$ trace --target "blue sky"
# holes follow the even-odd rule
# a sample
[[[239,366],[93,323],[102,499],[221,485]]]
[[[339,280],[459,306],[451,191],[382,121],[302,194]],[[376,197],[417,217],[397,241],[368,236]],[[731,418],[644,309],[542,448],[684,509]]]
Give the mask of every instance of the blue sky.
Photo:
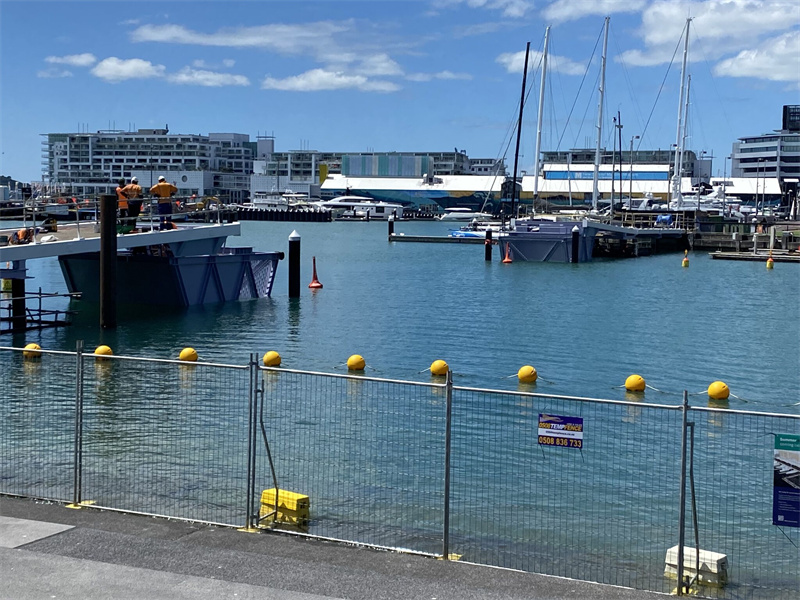
[[[540,59],[546,25],[551,25],[549,63],[542,133],[543,150],[594,147],[602,17],[610,15],[603,144],[612,148],[612,116],[621,113],[623,149],[639,134],[635,147],[666,149],[676,142],[681,33],[688,15],[693,17],[690,39],[691,85],[687,148],[715,154],[714,173],[719,172],[734,140],[780,128],[781,105],[800,103],[800,2],[796,0],[659,1],[641,0],[522,0],[218,1],[0,1],[0,173],[22,180],[38,180],[41,173],[41,133],[168,126],[175,133],[232,132],[275,135],[277,151],[304,148],[325,151],[448,151],[458,147],[474,157],[504,156],[518,108],[525,43],[531,41],[530,92],[523,129],[521,168],[531,170],[535,145]],[[513,143],[506,162],[513,163]]]

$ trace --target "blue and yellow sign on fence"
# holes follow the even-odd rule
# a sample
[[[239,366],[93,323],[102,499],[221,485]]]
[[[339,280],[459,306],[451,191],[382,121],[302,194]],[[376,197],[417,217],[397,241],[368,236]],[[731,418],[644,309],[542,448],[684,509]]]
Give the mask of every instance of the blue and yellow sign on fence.
[[[583,417],[575,417],[544,414],[540,413],[538,424],[538,445],[563,447],[581,449],[583,445]]]

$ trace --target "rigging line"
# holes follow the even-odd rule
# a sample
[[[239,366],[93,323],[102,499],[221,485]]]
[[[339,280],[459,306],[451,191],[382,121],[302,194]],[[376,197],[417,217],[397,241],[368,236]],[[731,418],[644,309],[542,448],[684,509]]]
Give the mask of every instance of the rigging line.
[[[682,35],[677,43],[666,72],[659,88],[659,90],[648,117],[642,132],[641,137],[643,138],[653,116],[657,104],[665,85],[666,80],[673,65],[681,45]]]
[[[570,124],[571,118],[584,84],[586,81],[590,66],[596,54],[598,46],[602,37],[602,29],[596,40],[596,42],[589,60],[584,71],[580,84],[567,117],[563,130],[558,141],[558,146],[559,148],[566,133],[567,128]],[[585,110],[579,131],[582,129],[586,114]],[[575,147],[575,143],[573,142],[572,146]]]
[[[582,118],[581,122],[581,126],[579,132],[583,130],[583,125],[585,122],[589,111],[593,106],[592,100],[594,96],[593,94],[588,97]],[[598,71],[594,83],[594,88],[598,90],[601,75]],[[580,142],[576,139],[573,144],[573,147],[581,147],[577,145]],[[585,144],[582,148],[586,148]]]
[[[617,50],[617,56],[622,68],[623,76],[627,86],[631,103],[633,107],[633,111],[636,122],[637,121],[636,125],[641,131],[642,125],[642,117],[640,108],[633,92],[633,86],[628,68],[623,58],[623,53],[619,45],[619,40],[614,36],[614,43]]]

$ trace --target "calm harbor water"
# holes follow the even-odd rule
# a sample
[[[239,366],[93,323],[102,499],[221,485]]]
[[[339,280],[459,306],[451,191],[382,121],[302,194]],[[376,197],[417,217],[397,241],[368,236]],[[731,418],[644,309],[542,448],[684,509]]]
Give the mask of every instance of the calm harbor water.
[[[387,224],[378,222],[293,223],[279,222],[243,222],[241,237],[228,239],[231,246],[252,246],[258,250],[288,250],[287,236],[295,229],[302,237],[301,299],[288,299],[287,260],[281,261],[271,299],[202,307],[178,313],[150,307],[120,306],[117,330],[100,330],[97,305],[73,301],[69,307],[78,311],[72,326],[13,337],[13,345],[36,342],[46,349],[73,350],[77,339],[84,339],[88,350],[106,343],[119,355],[175,358],[184,346],[195,347],[203,361],[245,364],[251,352],[279,351],[285,367],[343,373],[343,364],[352,353],[364,355],[371,376],[428,381],[426,370],[435,359],[445,359],[454,371],[456,385],[517,390],[516,371],[524,364],[534,365],[541,376],[536,392],[624,399],[623,382],[630,373],[638,373],[663,394],[648,390],[647,401],[679,404],[681,391],[703,392],[713,380],[725,381],[732,391],[731,408],[798,413],[800,398],[800,266],[779,263],[769,272],[761,262],[714,261],[704,252],[691,253],[689,269],[681,267],[681,255],[673,254],[625,260],[600,260],[584,264],[500,263],[496,247],[493,263],[483,261],[483,245],[387,243]],[[28,290],[66,291],[56,259],[31,261]],[[396,233],[446,235],[449,225],[437,222],[398,222]],[[314,255],[323,290],[307,290]]]

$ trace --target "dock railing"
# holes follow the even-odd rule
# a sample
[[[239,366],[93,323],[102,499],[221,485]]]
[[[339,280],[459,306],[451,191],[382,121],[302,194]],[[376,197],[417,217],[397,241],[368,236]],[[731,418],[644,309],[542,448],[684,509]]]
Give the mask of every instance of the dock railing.
[[[278,529],[290,534],[332,539],[464,561],[662,592],[676,589],[676,579],[665,575],[666,552],[683,541],[683,563],[676,565],[688,584],[694,577],[694,549],[727,556],[726,586],[699,586],[699,595],[720,598],[796,598],[800,587],[800,528],[774,523],[775,435],[800,433],[800,415],[737,410],[708,399],[661,404],[634,394],[620,400],[542,394],[532,390],[497,390],[458,386],[451,376],[423,382],[266,367],[253,354],[246,365],[89,355],[79,344],[77,352],[0,348],[0,375],[6,383],[0,410],[0,494],[239,527]],[[545,423],[567,423],[572,434],[548,433]],[[279,497],[278,508],[260,504],[264,489]],[[307,495],[310,506],[306,514],[292,502]],[[697,593],[697,582],[692,583],[677,593]],[[712,576],[701,568],[702,580]]]

